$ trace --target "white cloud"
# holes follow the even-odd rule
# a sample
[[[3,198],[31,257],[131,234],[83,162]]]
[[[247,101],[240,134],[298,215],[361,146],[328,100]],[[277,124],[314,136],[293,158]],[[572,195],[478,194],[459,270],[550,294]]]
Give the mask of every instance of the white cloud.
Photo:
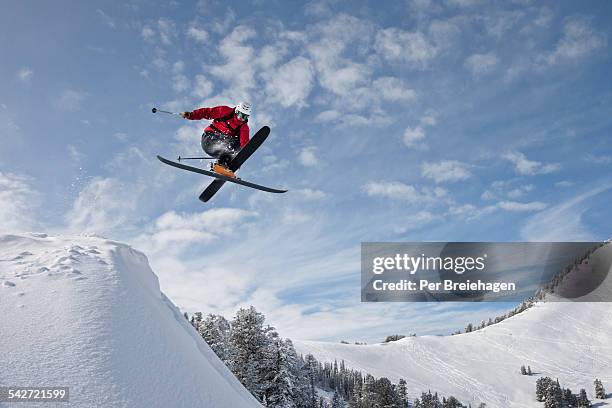
[[[382,77],[373,81],[373,89],[382,99],[395,102],[398,101],[411,101],[415,100],[417,95],[415,91],[406,87],[404,83],[400,78],[392,77]]]
[[[310,61],[303,57],[298,57],[279,67],[269,79],[266,84],[266,90],[271,99],[278,102],[282,106],[286,108],[291,106],[302,107],[307,105],[306,101],[313,86],[314,70]]]
[[[234,232],[236,227],[247,219],[256,215],[255,213],[240,209],[230,208],[216,208],[201,212],[180,214],[173,211],[167,212],[158,217],[150,226],[146,228],[144,233],[133,240],[138,246],[146,250],[154,256],[161,253],[165,255],[178,254],[194,245],[200,245],[210,243]]]
[[[153,29],[152,29],[148,26],[144,26],[141,31],[141,36],[146,40],[152,40],[155,35],[155,33]]]
[[[69,230],[80,232],[90,232],[103,234],[108,232],[129,229],[136,221],[135,213],[137,209],[138,198],[141,192],[137,189],[124,185],[118,179],[95,177],[80,192],[71,209],[66,216]]]
[[[502,158],[514,164],[516,172],[522,175],[527,175],[546,174],[559,171],[561,167],[559,164],[554,163],[546,164],[536,161],[529,160],[523,153],[516,151],[510,152],[503,155]]]
[[[196,75],[195,80],[195,85],[192,92],[192,95],[198,98],[205,98],[211,95],[213,88],[213,83],[207,79],[204,75]]]
[[[612,164],[612,156],[608,155],[599,155],[599,156],[591,154],[587,154],[584,158],[586,162],[602,165],[607,165]]]
[[[407,127],[403,135],[403,140],[404,144],[408,147],[414,147],[418,146],[420,142],[422,142],[425,138],[425,130],[420,126],[415,127]]]
[[[34,73],[34,72],[31,68],[27,67],[22,67],[18,72],[17,76],[19,80],[26,83],[30,82],[31,79]]]
[[[329,122],[334,121],[340,118],[341,115],[339,111],[333,110],[328,110],[326,111],[320,112],[315,118],[316,123],[317,122]]]
[[[521,229],[521,238],[527,241],[587,241],[601,239],[601,237],[597,238],[584,224],[582,219],[584,214],[589,208],[590,198],[598,195],[612,188],[612,184],[608,183],[580,194],[568,200],[539,213],[533,216],[525,223]]]
[[[426,136],[425,127],[435,126],[437,122],[436,116],[434,112],[428,111],[425,115],[421,117],[420,121],[420,125],[412,127],[407,127],[404,132],[402,139],[406,147],[413,148],[421,150],[427,150],[428,146],[424,142]]]
[[[564,26],[563,35],[557,44],[555,50],[548,56],[547,60],[549,64],[555,64],[561,60],[578,59],[586,56],[590,54],[594,51],[607,46],[607,40],[604,34],[595,30],[591,22],[588,18],[575,16],[567,19]]]
[[[571,181],[567,180],[563,180],[561,181],[557,182],[553,185],[556,187],[561,188],[567,188],[572,186],[575,184]]]
[[[312,146],[309,146],[302,149],[299,154],[298,158],[301,164],[307,167],[313,167],[318,164],[318,160],[316,156],[316,147]]]
[[[209,69],[211,74],[228,83],[231,87],[227,91],[227,96],[234,99],[249,99],[250,92],[255,86],[255,69],[252,64],[255,54],[254,48],[244,43],[255,37],[257,31],[245,26],[241,25],[234,28],[232,32],[219,43],[218,51],[225,61],[223,64],[210,66]]]
[[[71,89],[65,89],[53,102],[54,106],[59,109],[70,112],[74,112],[80,110],[82,106],[82,102],[85,100],[87,95],[85,93]]]
[[[103,10],[97,8],[96,12],[100,18],[103,23],[109,27],[114,29],[116,26],[115,20],[104,12]]]
[[[519,212],[528,211],[538,211],[542,210],[547,207],[547,204],[542,202],[537,201],[525,203],[512,201],[504,201],[497,203],[497,206],[503,210]]]
[[[435,163],[423,163],[421,168],[423,176],[433,180],[437,183],[448,182],[453,182],[470,178],[472,175],[468,169],[468,165],[454,160],[446,160]]]
[[[170,20],[162,18],[158,20],[157,25],[161,42],[166,45],[171,45],[173,40],[176,35],[176,30],[175,23]]]
[[[424,69],[437,54],[436,46],[430,41],[420,32],[410,32],[395,28],[388,28],[379,31],[376,35],[375,43],[378,53],[384,58],[393,62],[401,62],[406,63],[409,67]]]
[[[191,26],[187,29],[186,34],[187,36],[197,42],[201,43],[205,43],[208,41],[209,37],[208,33],[204,30],[194,26]]]
[[[512,180],[502,180],[494,181],[489,188],[481,196],[481,198],[486,200],[503,199],[501,198],[517,199],[534,190],[535,186],[532,184],[518,184],[517,178]]]
[[[320,190],[315,190],[307,188],[306,189],[302,189],[294,190],[294,193],[298,194],[300,196],[305,200],[310,201],[315,201],[320,200],[327,197],[326,193]]]
[[[470,56],[466,59],[464,63],[464,67],[472,73],[472,75],[478,76],[492,72],[498,64],[499,61],[497,56],[492,53],[486,54],[474,54]]]
[[[35,224],[34,212],[39,203],[40,198],[38,193],[30,185],[32,179],[10,173],[4,173],[0,172],[0,230],[7,231],[22,231],[31,229]]]
[[[379,197],[411,202],[430,202],[439,200],[447,195],[447,191],[441,188],[425,188],[417,189],[416,187],[399,182],[393,181],[380,181],[376,182],[370,182],[363,186],[363,189],[368,196]]]

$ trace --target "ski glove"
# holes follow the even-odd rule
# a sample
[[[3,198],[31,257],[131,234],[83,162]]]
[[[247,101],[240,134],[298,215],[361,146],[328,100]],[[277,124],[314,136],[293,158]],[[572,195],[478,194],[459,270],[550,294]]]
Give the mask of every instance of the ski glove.
[[[188,111],[180,113],[180,117],[181,116],[186,119],[189,119],[191,115],[191,112],[186,112]]]

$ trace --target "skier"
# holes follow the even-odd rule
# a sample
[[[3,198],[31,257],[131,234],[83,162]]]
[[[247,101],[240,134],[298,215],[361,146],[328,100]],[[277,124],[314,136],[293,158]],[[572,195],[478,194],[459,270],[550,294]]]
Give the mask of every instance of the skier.
[[[181,116],[186,119],[193,120],[199,120],[203,119],[212,120],[212,123],[204,129],[201,140],[201,144],[204,151],[211,156],[218,159],[211,166],[211,170],[229,177],[235,177],[234,172],[228,168],[229,163],[238,152],[242,148],[246,145],[249,140],[249,127],[247,122],[251,112],[251,105],[247,102],[239,102],[235,108],[227,106],[205,107],[197,109],[191,112],[182,112]]]

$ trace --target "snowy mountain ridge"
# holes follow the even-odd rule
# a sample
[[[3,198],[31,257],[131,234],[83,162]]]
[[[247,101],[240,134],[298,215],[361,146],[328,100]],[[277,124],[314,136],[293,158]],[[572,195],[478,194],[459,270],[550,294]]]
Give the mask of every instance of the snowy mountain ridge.
[[[96,237],[50,237],[45,234],[25,234],[21,235],[0,235],[0,334],[0,384],[7,386],[70,386],[70,406],[189,407],[257,407],[261,406],[230,372],[160,289],[157,277],[151,270],[145,255],[124,244]]]
[[[581,387],[586,389],[590,399],[599,407],[610,406],[611,400],[593,400],[593,382],[596,377],[612,387],[612,307],[606,302],[545,302],[537,302],[532,308],[501,322],[473,332],[452,336],[430,336],[408,337],[390,343],[361,345],[307,341],[294,341],[296,351],[304,355],[311,354],[320,361],[344,360],[347,367],[371,374],[376,377],[386,377],[396,383],[401,377],[406,380],[411,398],[416,398],[423,391],[432,390],[448,396],[452,395],[473,406],[485,401],[488,407],[543,407],[535,398],[535,381],[542,376],[558,378],[562,387],[571,388],[576,394]],[[612,260],[612,245],[607,245],[593,252],[588,262],[605,264],[608,271]],[[609,300],[612,292],[612,279],[609,274],[590,299]],[[530,366],[534,372],[533,376],[520,375],[520,365]],[[575,279],[569,274],[568,280]]]

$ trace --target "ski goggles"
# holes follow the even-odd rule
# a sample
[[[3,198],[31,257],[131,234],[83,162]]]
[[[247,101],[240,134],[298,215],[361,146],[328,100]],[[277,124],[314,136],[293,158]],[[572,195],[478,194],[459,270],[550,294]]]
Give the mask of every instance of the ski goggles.
[[[236,111],[236,117],[242,121],[247,121],[249,117],[249,115],[239,111]]]

